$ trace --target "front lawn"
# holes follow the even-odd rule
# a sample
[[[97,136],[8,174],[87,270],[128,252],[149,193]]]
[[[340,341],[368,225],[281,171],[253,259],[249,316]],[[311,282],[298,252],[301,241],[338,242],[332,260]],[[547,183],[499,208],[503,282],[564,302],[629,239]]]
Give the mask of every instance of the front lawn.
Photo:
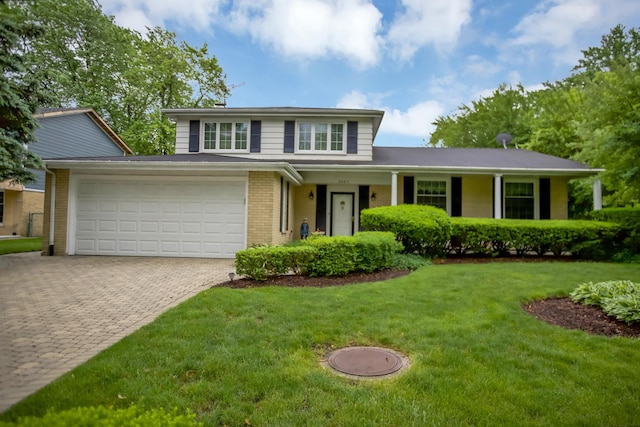
[[[409,275],[384,282],[324,288],[301,288],[209,289],[177,307],[1,415],[0,420],[13,420],[22,415],[41,415],[50,407],[61,410],[77,406],[100,405],[122,408],[134,404],[141,407],[191,410],[207,425],[332,425],[454,425],[640,425],[640,339],[609,338],[563,329],[537,320],[520,308],[523,302],[549,296],[565,296],[583,281],[638,280],[640,266],[602,263],[547,262],[433,265],[421,269]],[[411,368],[396,378],[373,381],[357,381],[336,376],[321,367],[319,362],[330,350],[351,345],[375,345],[394,349],[411,357]]]
[[[37,251],[41,250],[42,246],[42,238],[38,237],[33,237],[29,238],[3,239],[0,239],[0,255],[8,254],[13,253],[28,252]]]

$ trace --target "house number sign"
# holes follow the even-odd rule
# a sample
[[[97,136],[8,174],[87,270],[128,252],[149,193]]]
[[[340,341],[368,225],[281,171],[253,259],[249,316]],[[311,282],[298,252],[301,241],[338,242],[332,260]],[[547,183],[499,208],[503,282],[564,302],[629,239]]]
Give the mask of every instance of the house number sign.
[[[338,179],[338,184],[349,184],[349,180],[344,179],[340,179],[339,181]]]

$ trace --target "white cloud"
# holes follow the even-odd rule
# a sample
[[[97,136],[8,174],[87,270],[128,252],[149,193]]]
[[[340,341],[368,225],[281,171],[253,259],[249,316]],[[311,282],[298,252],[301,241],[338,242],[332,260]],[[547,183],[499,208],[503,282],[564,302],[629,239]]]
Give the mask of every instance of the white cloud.
[[[331,56],[345,59],[360,68],[372,66],[379,61],[382,40],[378,33],[381,28],[382,13],[367,0],[241,0],[233,3],[227,24],[228,30],[240,33],[248,32],[258,42],[274,49],[284,55],[304,60]]]
[[[388,38],[394,56],[402,60],[410,60],[421,47],[432,44],[439,50],[443,50],[456,44],[463,26],[471,21],[471,11],[472,7],[471,0],[401,0],[406,10],[392,24],[388,33]]]
[[[484,77],[494,75],[499,72],[503,67],[494,61],[490,61],[477,55],[472,55],[467,58],[465,68],[465,72],[471,74]]]
[[[380,133],[393,134],[420,138],[420,141],[436,129],[431,123],[438,117],[443,115],[444,109],[441,103],[433,100],[424,101],[411,106],[405,111],[380,105],[389,94],[375,93],[364,93],[354,90],[342,97],[338,102],[336,108],[377,109],[386,111],[380,129]]]
[[[512,30],[517,34],[507,45],[512,49],[517,49],[521,57],[526,56],[531,61],[551,58],[556,64],[574,65],[581,56],[580,50],[586,48],[583,43],[591,41],[599,41],[601,35],[608,33],[612,27],[640,13],[640,2],[636,0],[544,0],[535,8],[533,12],[525,16]]]
[[[115,16],[116,24],[145,33],[145,26],[158,26],[167,27],[166,22],[171,21],[181,28],[191,28],[203,32],[208,32],[223,0],[190,0],[186,3],[174,0],[99,0],[106,14]]]

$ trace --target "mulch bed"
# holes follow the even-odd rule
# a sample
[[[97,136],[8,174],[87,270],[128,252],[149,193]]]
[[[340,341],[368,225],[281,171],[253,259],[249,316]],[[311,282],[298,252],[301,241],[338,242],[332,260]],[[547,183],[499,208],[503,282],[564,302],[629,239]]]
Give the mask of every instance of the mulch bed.
[[[579,329],[591,334],[611,336],[640,337],[640,323],[629,325],[605,314],[600,308],[575,303],[569,298],[551,298],[536,301],[523,305],[523,309],[540,320],[568,329]],[[218,284],[216,287],[225,287],[237,289],[273,286],[294,287],[318,287],[341,286],[351,284],[382,281],[410,274],[411,270],[395,270],[391,269],[372,273],[355,273],[340,277],[314,277],[290,275],[280,276],[261,281],[243,278]],[[434,264],[508,262],[574,261],[575,259],[568,257],[541,257],[537,256],[515,257],[503,257],[499,258],[459,256],[434,261]]]

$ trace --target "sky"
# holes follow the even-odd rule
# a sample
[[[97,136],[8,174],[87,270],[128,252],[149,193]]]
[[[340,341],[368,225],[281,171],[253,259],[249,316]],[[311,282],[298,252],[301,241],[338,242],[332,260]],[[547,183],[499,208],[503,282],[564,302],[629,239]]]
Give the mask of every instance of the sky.
[[[198,47],[206,43],[226,74],[226,83],[233,88],[226,107],[295,107],[350,108],[383,110],[385,114],[375,142],[375,146],[419,146],[428,143],[436,118],[453,114],[460,106],[490,95],[501,84],[514,85],[521,84],[528,90],[539,90],[544,82],[567,78],[586,48],[600,46],[602,36],[619,23],[627,28],[638,27],[640,22],[640,0],[99,0],[105,14],[114,16],[117,24],[144,33],[146,27],[160,26],[176,33],[178,38]]]

